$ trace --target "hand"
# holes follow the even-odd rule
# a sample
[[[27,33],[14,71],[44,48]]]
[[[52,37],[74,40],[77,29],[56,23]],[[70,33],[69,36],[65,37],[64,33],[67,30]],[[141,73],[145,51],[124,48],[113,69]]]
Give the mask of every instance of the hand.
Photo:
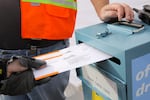
[[[122,18],[124,18],[129,21],[131,22],[134,18],[134,13],[131,7],[126,4],[114,3],[110,4],[108,4],[102,7],[99,13],[99,16],[101,20],[106,21],[111,19],[112,18],[118,18],[119,22]]]
[[[17,59],[12,62],[13,63],[8,64],[7,69],[7,77],[10,77],[11,74],[15,72],[21,72],[27,70],[28,68],[23,66],[20,64],[18,59]]]
[[[21,56],[15,56],[11,58],[12,59],[8,61],[7,70],[7,77],[8,77],[13,73],[18,72],[16,73],[21,72],[22,72],[30,68],[40,69],[41,68],[46,67],[46,62],[44,61],[38,60],[33,58],[27,57],[23,56],[25,57]]]
[[[0,81],[0,94],[10,95],[14,96],[15,95],[20,95],[25,94],[31,91],[35,86],[43,84],[47,82],[51,79],[50,77],[39,80],[35,80],[34,77],[33,73],[32,68],[37,69],[41,68],[46,67],[46,62],[44,61],[32,58],[23,56],[13,56],[9,61],[8,59],[6,66],[7,64],[7,78],[3,80]]]

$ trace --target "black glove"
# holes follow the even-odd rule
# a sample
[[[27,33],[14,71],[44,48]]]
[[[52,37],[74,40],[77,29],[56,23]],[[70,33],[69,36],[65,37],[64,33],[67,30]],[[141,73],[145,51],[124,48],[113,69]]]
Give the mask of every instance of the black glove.
[[[3,80],[1,80],[0,87],[0,94],[10,95],[14,96],[12,95],[20,95],[30,92],[35,86],[48,82],[50,79],[50,77],[37,81],[35,79],[33,74],[32,69],[33,68],[37,69],[44,65],[46,65],[46,62],[41,60],[38,60],[33,58],[22,56],[14,56],[9,60],[7,62],[8,65],[12,63],[17,60],[18,60],[20,65],[28,69],[24,70],[26,71],[15,72],[11,73],[11,75],[5,79]]]
[[[29,68],[33,68],[37,69],[41,67],[42,65],[46,65],[46,62],[42,60],[35,59],[30,57],[24,56],[13,56],[9,59],[11,60],[8,60],[7,64],[9,64],[16,60],[19,60],[19,64],[23,66],[24,67]]]
[[[24,94],[30,92],[33,87],[35,86],[35,82],[33,74],[31,69],[28,69],[28,70],[18,73],[14,73],[7,79],[2,81],[1,84],[2,85],[0,91],[1,94],[10,95],[17,95]]]

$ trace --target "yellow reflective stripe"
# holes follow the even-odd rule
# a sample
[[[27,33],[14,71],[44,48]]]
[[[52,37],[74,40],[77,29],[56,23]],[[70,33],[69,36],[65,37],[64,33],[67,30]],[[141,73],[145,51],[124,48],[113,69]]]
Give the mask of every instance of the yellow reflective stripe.
[[[61,6],[67,8],[77,9],[77,5],[76,1],[72,0],[21,0],[24,2],[33,2],[38,3],[51,4],[58,6]]]

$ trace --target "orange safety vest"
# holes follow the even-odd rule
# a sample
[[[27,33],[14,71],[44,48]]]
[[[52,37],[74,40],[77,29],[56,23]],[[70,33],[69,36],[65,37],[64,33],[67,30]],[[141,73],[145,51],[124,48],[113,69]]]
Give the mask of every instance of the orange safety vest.
[[[76,9],[62,6],[57,5],[53,4],[36,3],[30,2],[25,2],[21,1],[21,30],[22,38],[27,39],[43,39],[54,40],[67,39],[72,36],[72,34],[74,30],[75,23],[76,17]],[[62,1],[64,0],[59,0]],[[56,0],[52,0],[54,1]]]

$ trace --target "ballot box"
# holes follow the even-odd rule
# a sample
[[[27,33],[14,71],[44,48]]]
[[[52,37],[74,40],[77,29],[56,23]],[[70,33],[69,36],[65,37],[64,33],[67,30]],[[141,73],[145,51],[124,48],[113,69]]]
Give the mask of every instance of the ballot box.
[[[106,73],[109,73],[108,77],[109,76],[113,75],[113,78],[109,77],[111,81],[115,77],[119,82],[125,89],[121,89],[119,88],[122,93],[118,92],[118,98],[116,99],[109,99],[112,100],[149,100],[150,96],[150,26],[141,22],[137,20],[132,23],[129,23],[124,21],[110,24],[102,23],[101,23],[78,29],[75,31],[76,41],[78,43],[85,43],[91,46],[112,56],[113,57],[109,59],[101,62],[96,62],[94,65],[98,67]],[[84,70],[82,68],[78,68],[80,69],[77,69],[77,74],[79,77],[83,82],[83,87],[90,81],[83,77],[83,75]],[[100,91],[102,90],[98,88],[94,88],[94,90],[98,90]],[[88,87],[93,91],[89,86],[93,86],[88,84],[87,88]],[[110,100],[105,98],[104,98],[104,100]],[[115,81],[116,85],[118,82]],[[118,87],[120,86],[115,86]],[[85,97],[86,98],[86,94]]]

